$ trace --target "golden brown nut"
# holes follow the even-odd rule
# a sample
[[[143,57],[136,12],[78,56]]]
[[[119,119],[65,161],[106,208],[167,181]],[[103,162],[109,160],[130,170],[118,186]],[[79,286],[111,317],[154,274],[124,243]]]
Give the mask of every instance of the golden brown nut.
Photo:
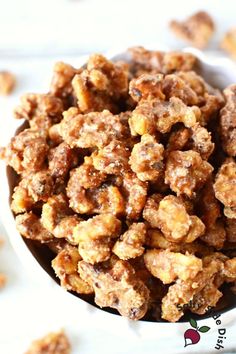
[[[214,32],[215,26],[213,21],[209,14],[204,11],[199,11],[188,18],[184,21],[178,21],[174,20],[170,22],[170,28],[176,35],[178,37],[186,41],[199,48],[204,48],[206,47]]]
[[[50,92],[57,97],[59,97],[63,99],[70,97],[73,91],[71,82],[76,73],[80,73],[80,70],[76,69],[70,65],[63,62],[58,62],[54,65],[53,74],[53,75],[50,87]]]
[[[98,170],[108,174],[119,174],[129,169],[128,161],[130,154],[129,148],[127,147],[121,142],[113,140],[109,144],[102,148],[92,154],[92,158],[94,167]]]
[[[226,100],[226,104],[225,105],[220,112],[220,132],[222,140],[223,147],[225,152],[230,156],[236,156],[236,115],[235,110],[236,112],[236,84],[228,87],[223,91]]]
[[[28,239],[39,241],[42,243],[47,242],[53,239],[53,235],[46,229],[45,228],[38,217],[31,211],[30,212],[19,215],[16,216],[16,225],[17,229],[22,236]]]
[[[147,250],[144,256],[145,265],[152,275],[158,278],[165,284],[169,284],[176,280],[177,278],[185,281],[188,279],[193,279],[202,269],[202,260],[193,255],[172,252],[168,250],[162,250],[154,249],[152,250]]]
[[[127,128],[122,122],[119,115],[114,115],[107,110],[98,113],[92,112],[84,115],[76,112],[77,108],[71,108],[66,112],[64,112],[64,118],[60,124],[60,133],[66,143],[71,147],[91,148],[96,147],[103,147],[107,145],[112,140],[121,140],[128,134]]]
[[[118,237],[121,227],[121,223],[116,217],[111,214],[100,214],[102,215],[97,215],[85,221],[79,223],[74,229],[73,235],[75,242],[87,241],[92,240],[96,240],[102,238],[108,238],[106,237],[114,238]]]
[[[78,152],[77,152],[69,147],[70,146],[63,142],[56,147],[50,150],[48,158],[48,162],[49,170],[53,178],[65,178],[67,175],[70,169],[76,165],[78,161]]]
[[[41,118],[43,122],[43,120],[50,119],[51,125],[58,122],[62,119],[63,107],[62,101],[58,98],[50,94],[27,94],[21,97],[21,104],[16,108],[14,112],[15,118],[20,119],[24,119],[29,120],[30,126],[32,120],[35,128],[40,127],[40,125],[35,125],[34,120],[36,118]]]
[[[9,95],[13,90],[16,84],[16,79],[14,75],[10,72],[6,71],[0,71],[0,95]]]
[[[168,240],[174,242],[180,242],[184,240],[186,243],[191,242],[203,234],[205,230],[205,226],[197,216],[190,216],[187,212],[185,207],[181,200],[174,196],[170,195],[163,198],[160,202],[159,207],[156,216],[156,223],[163,233]]]
[[[70,206],[75,212],[83,214],[85,213],[89,213],[93,212],[96,206],[91,196],[89,195],[87,190],[91,188],[92,190],[92,196],[94,192],[94,189],[99,187],[105,180],[107,175],[104,172],[98,171],[95,169],[92,163],[93,162],[91,157],[85,157],[84,163],[75,169],[71,170],[69,179],[66,190],[69,201]]]
[[[224,212],[227,217],[232,218],[236,218],[236,165],[235,161],[230,159],[225,161],[225,162],[220,168],[216,176],[214,187],[215,195],[218,200],[224,205]]]
[[[41,221],[44,227],[50,232],[57,238],[64,238],[68,240],[68,242],[78,244],[74,242],[73,233],[74,228],[79,224],[82,219],[77,215],[73,215],[73,211],[69,208],[69,204],[66,196],[62,194],[58,194],[53,196],[48,199],[47,203],[44,204],[42,210]]]
[[[147,189],[148,187],[147,182],[140,181],[137,177],[135,173],[131,172],[127,172],[123,174],[123,179],[122,184],[120,188],[121,191],[126,203],[125,208],[126,214],[128,219],[133,219],[135,220],[139,218],[145,205],[146,200],[147,196]]]
[[[27,179],[23,178],[17,186],[15,187],[12,195],[11,210],[16,214],[22,213],[31,209],[34,204],[35,203],[33,198],[29,194],[29,192],[27,186]]]
[[[73,86],[80,110],[85,113],[93,111],[103,111],[104,109],[108,109],[113,112],[117,112],[118,108],[116,103],[123,97],[127,95],[128,87],[128,72],[124,65],[117,63],[113,63],[105,58],[103,55],[95,54],[90,56],[87,64],[87,68],[83,70],[80,74],[76,75],[72,81],[72,86]]]
[[[211,280],[217,273],[221,268],[222,262],[216,259],[214,259],[206,265],[205,264],[203,270],[198,273],[194,279],[189,279],[185,281],[178,279],[175,284],[170,286],[167,294],[162,300],[162,318],[167,320],[171,322],[175,322],[179,320],[183,316],[184,312],[184,305],[186,305],[193,299],[196,294],[200,293],[204,288]]]
[[[235,59],[236,59],[236,27],[232,28],[227,32],[226,33],[223,38],[220,44],[222,49],[226,51],[229,54]]]
[[[40,339],[34,341],[31,345],[29,349],[25,354],[70,354],[71,352],[71,346],[67,337],[63,330],[59,332],[46,334],[46,336]]]
[[[83,260],[91,264],[93,264],[103,262],[109,260],[111,256],[111,251],[114,243],[110,237],[106,237],[108,238],[102,238],[95,240],[91,240],[83,241],[79,242],[79,252]]]
[[[221,215],[220,204],[218,200],[216,199],[215,194],[213,187],[213,182],[214,181],[210,180],[205,185],[200,192],[198,201],[197,202],[197,208],[198,206],[200,216],[206,227],[207,228],[215,225],[216,221]]]
[[[103,307],[109,306],[118,310],[120,314],[133,320],[137,320],[143,317],[147,311],[149,298],[149,291],[148,289],[141,280],[137,279],[135,272],[131,265],[127,261],[123,261],[115,258],[110,260],[108,263],[99,264],[94,266],[81,260],[78,266],[81,277],[87,281],[93,288],[95,292],[95,301],[98,306]]]
[[[66,247],[61,251],[58,254],[52,261],[52,266],[57,276],[59,277],[61,285],[64,288],[71,291],[74,291],[81,294],[89,294],[93,292],[92,287],[84,280],[80,276],[78,272],[78,263],[81,259],[80,255],[77,248],[70,245],[66,245]]]
[[[187,107],[180,99],[176,97],[172,97],[169,101],[159,101],[155,100],[147,101],[141,101],[132,113],[131,117],[129,121],[130,128],[132,135],[154,134],[157,131],[163,133],[169,132],[174,124],[182,122],[186,127],[192,127],[196,122],[196,113],[198,109],[197,107]]]
[[[181,127],[171,132],[169,137],[167,146],[166,151],[168,153],[172,151],[180,150],[178,151],[184,150],[191,136],[191,130],[187,128],[183,127]]]
[[[135,258],[141,256],[144,252],[144,248],[143,246],[145,242],[146,232],[146,226],[145,224],[140,222],[141,223],[134,223],[130,225],[128,230],[122,235],[120,236],[119,240],[117,240],[112,250],[119,258],[123,260],[127,260],[131,258]]]
[[[38,131],[34,131],[30,129],[26,129],[11,139],[11,141],[5,149],[3,153],[3,158],[5,159],[7,164],[14,168],[15,171],[20,174],[26,170],[28,173],[32,171],[38,171],[42,168],[45,161],[48,150],[48,146],[45,137]]]
[[[138,102],[143,99],[145,100],[157,98],[157,99],[164,100],[165,98],[162,87],[164,75],[160,74],[143,74],[136,78],[135,78],[130,82],[129,87],[129,93],[131,97],[132,97],[134,101]]]
[[[164,157],[164,145],[157,143],[156,139],[152,136],[148,134],[144,134],[141,138],[141,142],[134,145],[131,154],[129,161],[132,170],[137,174],[138,178],[142,181],[153,181],[157,180],[162,172],[164,165],[162,161]]]
[[[153,51],[147,50],[142,47],[134,47],[129,49],[132,58],[131,67],[132,70],[137,78],[139,72],[149,72],[162,73],[166,74],[171,73],[182,70],[183,71],[187,71],[191,70],[194,66],[196,62],[196,57],[190,53],[176,52],[168,52],[166,53],[158,51]]]
[[[124,216],[125,214],[125,202],[124,198],[121,193],[119,188],[117,186],[109,185],[104,184],[100,187],[96,189],[92,189],[88,191],[88,195],[90,199],[93,203],[94,207],[91,211],[93,213],[104,214],[102,213],[108,214],[106,213],[112,214],[116,216]]]
[[[179,195],[184,194],[191,198],[195,196],[197,191],[201,188],[210,176],[213,170],[212,166],[201,158],[200,154],[192,150],[187,151],[172,151],[168,156],[166,165],[165,178],[165,182],[170,185],[170,188]]]
[[[158,214],[157,214],[159,206],[160,201],[162,200],[164,196],[160,194],[157,193],[152,195],[147,199],[145,206],[143,210],[143,218],[149,223],[151,227],[155,228],[158,227],[159,223]]]

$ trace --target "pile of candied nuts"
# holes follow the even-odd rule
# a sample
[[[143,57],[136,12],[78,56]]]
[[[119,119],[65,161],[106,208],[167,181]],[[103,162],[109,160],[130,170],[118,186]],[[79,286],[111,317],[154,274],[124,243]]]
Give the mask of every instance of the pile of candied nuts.
[[[15,118],[28,120],[28,127],[12,138],[8,146],[1,150],[1,156],[18,174],[18,181],[14,189],[11,206],[19,233],[33,242],[46,245],[54,254],[52,266],[63,287],[71,291],[93,297],[98,306],[115,308],[120,314],[134,320],[143,319],[178,321],[191,303],[190,312],[204,314],[208,306],[215,307],[222,295],[222,283],[236,283],[236,85],[231,85],[222,92],[210,86],[196,71],[197,59],[191,54],[179,52],[159,52],[137,47],[129,50],[130,62],[113,62],[98,54],[91,55],[86,66],[78,69],[62,62],[56,63],[49,93],[45,94],[28,94],[22,97],[20,106],[15,109]]]

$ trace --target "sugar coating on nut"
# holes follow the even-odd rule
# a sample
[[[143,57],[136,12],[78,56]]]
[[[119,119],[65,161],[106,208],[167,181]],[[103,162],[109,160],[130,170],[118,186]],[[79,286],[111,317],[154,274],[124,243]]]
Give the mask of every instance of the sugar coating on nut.
[[[163,250],[153,249],[151,250],[147,250],[144,256],[145,265],[152,275],[158,278],[165,284],[170,284],[178,278],[183,280],[192,279],[202,270],[202,260],[193,255],[189,254],[185,254],[172,252],[168,250]]]
[[[187,151],[172,151],[169,155],[167,159],[165,175],[165,182],[170,185],[170,187],[178,196],[184,194],[189,197],[194,197],[196,193],[204,184],[211,175],[213,168],[209,163],[205,161],[201,158],[200,154],[192,150]]]
[[[71,352],[71,346],[67,336],[64,332],[65,331],[58,331],[60,332],[50,333],[48,334],[42,338],[34,341],[31,345],[30,347],[25,354],[70,354]]]
[[[149,290],[142,281],[136,278],[134,269],[132,267],[128,262],[117,259],[111,259],[110,262],[94,266],[83,261],[79,262],[79,272],[82,278],[86,280],[93,288],[95,292],[95,301],[98,306],[103,307],[109,306],[118,310],[120,314],[133,320],[137,320],[143,317],[147,311],[148,307],[149,294]]]
[[[170,28],[176,35],[178,37],[186,41],[199,48],[204,48],[206,47],[214,32],[215,26],[213,21],[209,14],[204,11],[199,11],[183,21],[178,21],[174,20],[170,22]]]

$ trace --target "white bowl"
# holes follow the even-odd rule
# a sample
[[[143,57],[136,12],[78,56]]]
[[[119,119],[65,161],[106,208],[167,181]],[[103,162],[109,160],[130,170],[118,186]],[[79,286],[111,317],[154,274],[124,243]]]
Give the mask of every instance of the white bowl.
[[[74,309],[85,316],[88,321],[95,321],[105,328],[117,332],[132,335],[136,335],[146,338],[169,338],[170,334],[169,330],[171,327],[171,337],[182,336],[185,327],[185,323],[181,323],[149,322],[141,320],[137,322],[131,321],[120,316],[103,311],[75,296],[68,292],[63,291],[51,278],[49,274],[50,272],[47,266],[39,259],[36,260],[36,255],[33,249],[26,240],[21,237],[16,229],[13,215],[10,209],[10,205],[9,201],[10,197],[11,175],[3,163],[1,163],[0,174],[0,185],[4,186],[1,190],[1,220],[8,234],[11,243],[16,253],[29,271],[40,281],[47,284],[48,288],[61,294],[63,301],[73,302]],[[192,53],[198,57],[200,65],[201,72],[207,81],[211,84],[222,89],[228,85],[236,82],[236,65],[230,59],[207,55],[197,49],[191,48],[187,48],[183,51]],[[106,57],[117,60],[120,59],[129,60],[129,55],[127,51],[110,52]],[[234,320],[236,313],[236,309],[232,309],[224,313],[224,324],[229,323]],[[204,318],[204,324],[209,324],[212,320],[209,318]],[[16,128],[20,126],[22,122],[16,121]],[[5,133],[9,135],[9,141],[13,131]],[[168,48],[158,47],[158,50],[165,50]],[[85,63],[87,58],[85,56]]]

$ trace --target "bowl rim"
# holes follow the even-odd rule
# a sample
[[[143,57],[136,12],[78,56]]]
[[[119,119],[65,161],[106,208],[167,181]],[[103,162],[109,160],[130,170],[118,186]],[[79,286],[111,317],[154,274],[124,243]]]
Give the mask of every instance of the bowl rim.
[[[141,319],[138,321],[133,321],[116,314],[110,313],[102,309],[90,304],[84,300],[61,288],[51,277],[48,273],[39,263],[36,258],[35,258],[15,227],[15,220],[10,208],[9,197],[10,199],[9,182],[7,168],[4,162],[0,162],[3,166],[0,165],[0,181],[3,186],[7,185],[9,188],[2,188],[1,194],[3,205],[8,205],[8,207],[3,207],[1,211],[1,221],[7,233],[7,235],[14,250],[20,260],[26,269],[30,270],[31,272],[41,283],[47,285],[50,289],[56,285],[56,291],[61,291],[65,298],[76,303],[80,310],[85,310],[87,316],[92,318],[96,317],[96,321],[105,322],[105,328],[109,327],[111,319],[114,327],[120,330],[122,325],[124,329],[130,328],[135,332],[141,333],[153,337],[152,328],[158,326],[159,331],[161,328],[162,336],[165,335],[166,327],[171,325],[172,329],[178,334],[180,329],[188,322],[186,321],[173,323],[165,322],[145,321]],[[212,57],[195,48],[187,47],[180,51],[191,53],[197,57],[201,63],[211,65],[230,68],[236,72],[236,65],[231,59],[224,57]],[[116,57],[127,54],[127,49],[122,48],[121,50],[112,50],[105,54],[107,58],[116,60]],[[236,308],[235,308],[224,311],[223,313],[229,321],[236,315]],[[162,50],[167,51],[171,49],[163,45],[158,46],[148,45],[144,47],[153,50]],[[203,319],[199,318],[198,322],[203,320],[206,324],[212,317],[204,317]],[[90,55],[82,55],[85,64],[89,56]],[[20,124],[16,125],[16,129],[23,123],[20,120]],[[9,132],[9,138],[12,136]]]

